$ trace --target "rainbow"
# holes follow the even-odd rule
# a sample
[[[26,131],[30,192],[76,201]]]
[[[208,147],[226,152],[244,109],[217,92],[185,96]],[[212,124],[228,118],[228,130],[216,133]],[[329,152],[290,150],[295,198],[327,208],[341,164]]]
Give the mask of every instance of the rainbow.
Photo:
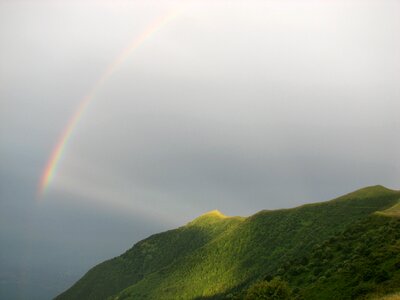
[[[41,177],[38,190],[39,197],[43,196],[43,195],[53,179],[60,161],[65,151],[66,146],[70,140],[78,124],[98,90],[104,83],[115,71],[130,55],[135,50],[139,47],[152,35],[178,15],[178,10],[174,10],[157,19],[151,24],[122,51],[108,66],[93,86],[89,92],[80,102],[75,112],[70,119],[59,138],[58,142],[51,153]]]

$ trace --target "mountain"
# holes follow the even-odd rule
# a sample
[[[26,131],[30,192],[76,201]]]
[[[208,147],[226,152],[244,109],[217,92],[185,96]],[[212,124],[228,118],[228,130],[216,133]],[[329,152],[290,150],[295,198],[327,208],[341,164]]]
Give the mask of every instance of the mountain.
[[[56,299],[238,299],[243,299],[249,286],[259,281],[280,280],[287,283],[291,291],[291,298],[304,299],[351,299],[382,296],[400,291],[400,191],[389,190],[381,185],[362,189],[330,201],[304,205],[296,208],[271,211],[261,211],[249,217],[228,217],[217,211],[208,212],[182,227],[151,236],[139,242],[122,255],[97,265],[69,289],[60,295]]]

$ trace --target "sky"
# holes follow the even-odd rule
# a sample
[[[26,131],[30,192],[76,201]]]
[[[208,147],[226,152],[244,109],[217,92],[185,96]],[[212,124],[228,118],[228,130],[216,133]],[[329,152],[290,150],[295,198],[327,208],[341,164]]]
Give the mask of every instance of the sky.
[[[398,115],[400,108],[400,0],[329,1],[318,0],[214,1],[22,1],[1,0],[0,8],[0,299],[49,299],[64,290],[97,263],[122,253],[138,241],[154,233],[180,226],[205,212],[216,209],[227,215],[250,215],[260,210],[293,207],[306,203],[328,200],[365,186],[380,184],[393,189],[400,189],[400,119]],[[61,142],[63,146],[48,184],[41,188],[41,182],[54,150]],[[68,139],[62,138],[68,128]]]

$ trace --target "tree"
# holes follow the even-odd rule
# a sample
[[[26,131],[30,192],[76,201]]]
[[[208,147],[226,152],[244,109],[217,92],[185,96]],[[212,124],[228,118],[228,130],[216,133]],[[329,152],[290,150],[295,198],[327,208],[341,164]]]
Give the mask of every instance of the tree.
[[[247,300],[256,300],[260,299],[271,300],[283,300],[290,299],[291,291],[287,283],[279,278],[280,277],[276,277],[270,281],[260,281],[255,283],[249,287],[246,293],[245,298]]]

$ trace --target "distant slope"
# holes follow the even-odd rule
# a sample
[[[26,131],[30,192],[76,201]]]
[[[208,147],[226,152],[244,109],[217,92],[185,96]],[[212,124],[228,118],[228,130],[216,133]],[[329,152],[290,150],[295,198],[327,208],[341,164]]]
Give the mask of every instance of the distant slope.
[[[378,288],[386,284],[391,291],[397,291],[395,285],[400,274],[392,268],[400,254],[400,247],[395,246],[400,237],[395,234],[400,231],[399,218],[391,218],[372,213],[379,211],[384,211],[397,204],[400,197],[400,193],[379,186],[362,189],[331,201],[306,205],[297,208],[272,211],[262,211],[248,218],[226,217],[215,211],[200,217],[180,228],[152,236],[138,243],[131,249],[121,256],[105,262],[92,269],[70,289],[60,295],[57,299],[146,299],[196,299],[235,297],[240,298],[244,289],[254,281],[275,276],[282,276],[296,292],[297,297],[308,299],[322,299],[319,295],[325,295],[324,299],[337,299],[338,295],[328,296],[333,287],[343,288],[342,299],[365,295],[369,293],[383,293]],[[360,287],[359,295],[352,295],[354,288],[346,286],[348,273],[341,274],[336,268],[348,260],[347,255],[357,262],[359,268],[369,264],[369,254],[379,250],[382,243],[385,250],[380,252],[381,258],[374,261],[378,263],[384,280],[366,288]],[[368,235],[377,243],[374,247],[369,244]],[[362,255],[363,244],[368,245],[368,250]],[[388,284],[387,273],[393,282]],[[388,259],[389,253],[397,259]],[[363,279],[375,279],[375,274],[371,278],[367,276]],[[380,231],[384,237],[379,239]],[[341,270],[348,267],[348,262]],[[324,255],[332,252],[328,257]]]

